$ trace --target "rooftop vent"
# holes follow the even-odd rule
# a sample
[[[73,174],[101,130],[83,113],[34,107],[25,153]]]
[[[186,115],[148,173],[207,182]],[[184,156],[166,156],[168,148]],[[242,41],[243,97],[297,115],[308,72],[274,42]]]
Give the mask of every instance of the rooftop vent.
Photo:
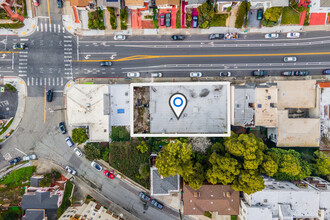
[[[227,198],[231,197],[231,193],[230,192],[226,192],[226,196]]]
[[[200,193],[198,192],[194,192],[194,197],[196,198],[200,197]]]

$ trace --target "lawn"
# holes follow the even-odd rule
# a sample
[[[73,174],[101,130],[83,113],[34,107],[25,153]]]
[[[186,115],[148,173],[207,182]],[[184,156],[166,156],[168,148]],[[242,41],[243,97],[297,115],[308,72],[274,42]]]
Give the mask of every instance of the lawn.
[[[26,185],[30,185],[28,184],[30,183],[24,184],[21,182],[28,181],[29,181],[32,174],[36,171],[36,167],[34,166],[29,166],[31,167],[26,167],[13,171],[8,175],[3,178],[0,183],[0,184],[4,184],[8,187],[14,187]]]
[[[211,27],[215,27],[226,26],[226,21],[228,17],[228,14],[215,14],[214,18],[213,19],[210,24]]]
[[[57,217],[59,218],[70,205],[71,207],[71,203],[70,198],[72,192],[73,186],[73,184],[69,181],[67,181],[66,183],[65,192],[64,190],[63,200],[61,206],[58,208],[57,213]]]
[[[299,24],[299,20],[300,14],[296,12],[290,7],[284,7],[283,9],[281,23],[282,25],[291,24]]]

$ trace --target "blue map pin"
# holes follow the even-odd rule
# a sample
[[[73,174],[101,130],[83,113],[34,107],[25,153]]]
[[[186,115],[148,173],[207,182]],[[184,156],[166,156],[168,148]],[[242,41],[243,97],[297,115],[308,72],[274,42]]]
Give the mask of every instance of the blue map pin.
[[[182,114],[187,104],[187,100],[186,98],[183,94],[179,93],[176,93],[172,95],[169,100],[169,104],[173,112],[178,120]]]

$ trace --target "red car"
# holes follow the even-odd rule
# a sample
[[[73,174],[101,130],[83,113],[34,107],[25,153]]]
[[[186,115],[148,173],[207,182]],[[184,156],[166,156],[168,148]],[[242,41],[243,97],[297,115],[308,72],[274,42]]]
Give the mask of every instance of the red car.
[[[39,0],[33,0],[34,7],[35,6],[39,6]]]
[[[160,26],[164,26],[165,24],[165,14],[160,14]]]
[[[113,171],[111,171],[105,170],[104,173],[104,175],[111,179],[114,179],[115,175],[114,176]]]

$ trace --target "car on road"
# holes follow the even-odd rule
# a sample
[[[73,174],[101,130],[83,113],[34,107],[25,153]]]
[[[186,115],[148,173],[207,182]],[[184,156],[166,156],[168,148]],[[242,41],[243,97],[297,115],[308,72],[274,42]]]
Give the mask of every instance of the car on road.
[[[171,38],[173,40],[184,40],[185,38],[185,36],[183,35],[172,35]]]
[[[81,157],[83,155],[81,151],[80,152],[79,148],[75,147],[74,150],[75,154],[79,157]]]
[[[192,21],[192,26],[193,28],[197,28],[198,26],[198,16],[193,16]]]
[[[109,178],[110,179],[114,179],[115,175],[113,174],[113,170],[112,172],[107,170],[103,170],[105,171],[103,172],[105,176]]]
[[[252,75],[258,77],[262,77],[266,75],[266,71],[264,70],[254,70],[256,71],[252,71]]]
[[[91,163],[92,168],[93,167],[98,171],[102,171],[103,169],[103,167],[94,161]]]
[[[290,32],[292,33],[287,33],[287,38],[299,38],[300,37],[300,33],[296,32]]]
[[[65,170],[69,173],[73,175],[76,175],[77,171],[76,173],[76,170],[75,170],[71,167],[67,165],[65,168]]]
[[[263,8],[262,10],[261,8],[257,10],[257,20],[260,20],[258,21],[262,20],[263,16]]]
[[[52,102],[53,96],[53,90],[48,90],[46,96],[47,102]]]
[[[271,39],[275,38],[275,39],[279,37],[279,34],[273,33],[268,33],[270,34],[265,34],[265,38],[267,39]]]
[[[220,76],[223,77],[230,77],[231,76],[231,72],[220,72]]]
[[[162,77],[162,73],[151,73],[151,77],[157,78]]]
[[[330,73],[330,69],[325,69],[327,70],[323,70],[323,74],[325,75],[329,75]]]
[[[283,76],[294,76],[295,75],[294,71],[284,71],[280,74]]]
[[[202,73],[200,72],[190,72],[190,77],[202,77]]]
[[[220,39],[222,39],[220,40],[224,39],[224,34],[223,34],[217,33],[219,34],[210,34],[209,36],[209,40]]]
[[[16,43],[13,45],[13,49],[16,50],[23,50],[28,47],[24,44],[26,43]]]
[[[14,165],[20,162],[21,160],[21,158],[19,157],[17,157],[9,161],[9,165]]]
[[[166,27],[170,27],[171,25],[171,15],[172,14],[168,13],[166,15]]]
[[[102,66],[112,66],[113,63],[109,61],[103,61],[99,63],[101,67]]]
[[[140,192],[139,195],[140,198],[146,201],[150,201],[151,199],[151,197],[142,192]]]
[[[296,62],[297,61],[297,57],[284,57],[284,62]]]
[[[39,6],[39,0],[33,0],[34,7],[35,5],[36,7]]]
[[[57,6],[58,8],[62,8],[62,0],[57,0]]]
[[[163,205],[161,204],[157,201],[153,199],[151,202],[151,204],[160,209],[163,209]]]
[[[309,71],[295,71],[294,75],[297,76],[305,76],[309,75]]]
[[[164,26],[165,24],[165,14],[163,13],[161,14],[160,15],[160,26]]]
[[[68,136],[65,140],[67,144],[70,148],[74,146],[74,144],[71,138],[69,137]]]
[[[25,161],[36,160],[37,158],[36,154],[30,154],[32,155],[27,155],[22,157],[22,160]]]
[[[126,40],[126,35],[114,35],[114,40],[118,41],[122,41]]]
[[[140,73],[138,72],[128,72],[127,75],[127,77],[134,78],[140,77]]]
[[[67,130],[66,132],[66,127],[64,123],[65,122],[60,122],[59,125],[60,130],[62,134],[66,134]]]

